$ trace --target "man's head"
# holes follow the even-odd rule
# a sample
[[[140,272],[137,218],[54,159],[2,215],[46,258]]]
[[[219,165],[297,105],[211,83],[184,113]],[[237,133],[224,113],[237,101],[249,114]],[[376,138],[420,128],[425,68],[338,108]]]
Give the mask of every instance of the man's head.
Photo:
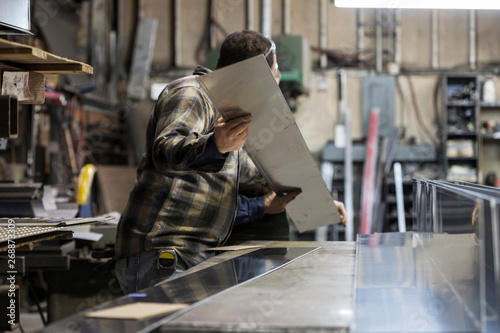
[[[276,57],[276,52],[274,44],[272,41],[261,34],[257,32],[249,30],[244,30],[242,31],[234,32],[227,37],[222,44],[216,70],[261,54],[265,55],[266,60],[268,63],[270,68],[273,68]]]

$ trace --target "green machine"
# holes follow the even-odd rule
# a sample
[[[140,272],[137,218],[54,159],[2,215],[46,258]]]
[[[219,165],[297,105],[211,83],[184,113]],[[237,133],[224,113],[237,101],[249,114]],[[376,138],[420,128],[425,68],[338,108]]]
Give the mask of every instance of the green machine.
[[[310,48],[306,39],[301,35],[280,35],[272,37],[277,49],[277,59],[281,76],[280,87],[292,111],[296,111],[297,99],[300,95],[308,94],[311,83],[311,63]],[[212,70],[215,69],[220,50],[220,45],[208,54],[204,66]]]

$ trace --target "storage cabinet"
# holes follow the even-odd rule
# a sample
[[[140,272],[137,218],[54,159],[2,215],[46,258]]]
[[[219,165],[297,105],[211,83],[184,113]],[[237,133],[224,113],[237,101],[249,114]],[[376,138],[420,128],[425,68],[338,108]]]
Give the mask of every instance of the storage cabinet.
[[[450,181],[459,180],[473,182],[478,182],[479,166],[479,150],[478,146],[479,138],[478,134],[479,126],[479,105],[478,80],[476,76],[449,76],[444,78],[444,87],[443,94],[444,98],[443,117],[443,162],[446,173],[446,179]]]
[[[490,175],[495,176],[495,179],[500,178],[500,102],[482,102],[481,104],[479,121],[481,125],[480,133],[479,150],[480,164],[482,183],[486,184],[488,177],[491,181]],[[496,185],[494,183],[489,183],[489,185]]]

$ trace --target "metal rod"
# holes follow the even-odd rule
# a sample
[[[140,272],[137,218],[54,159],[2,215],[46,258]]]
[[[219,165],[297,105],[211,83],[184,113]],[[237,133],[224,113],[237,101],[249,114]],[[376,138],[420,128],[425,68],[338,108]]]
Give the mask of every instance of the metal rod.
[[[378,73],[382,73],[383,69],[383,60],[382,39],[382,18],[381,9],[375,9],[376,29],[375,27],[376,41],[376,72]]]
[[[356,9],[357,29],[357,52],[359,55],[359,60],[362,61],[366,58],[365,57],[363,51],[365,47],[365,28],[363,24],[364,17],[364,13],[362,9]]]
[[[255,30],[255,0],[247,0],[247,7],[246,18],[247,20],[246,25],[248,30]]]
[[[432,39],[432,43],[431,47],[432,51],[431,68],[435,69],[439,67],[439,34],[438,15],[438,10],[435,9],[431,11],[431,19]]]
[[[327,14],[327,0],[320,0],[320,12],[319,14],[320,18],[319,22],[320,28],[319,26],[320,32],[320,50],[322,51],[326,50],[327,46],[327,21],[328,23]],[[324,69],[325,68],[327,67],[327,57],[325,53],[321,51],[320,60],[320,68]]]
[[[324,180],[329,192],[332,193],[333,191],[333,184],[334,166],[332,162],[326,161],[321,163],[320,169],[323,180]],[[329,226],[323,226],[315,229],[315,241],[328,241],[328,234]]]
[[[387,12],[387,46],[389,53],[389,61],[393,62],[394,60],[395,53],[394,40],[394,34],[395,30],[394,23],[394,12],[392,9],[388,9]]]
[[[210,13],[211,18],[210,27],[210,49],[213,50],[217,47],[218,42],[217,41],[217,28],[215,23],[217,18],[218,0],[212,0],[211,4]]]
[[[125,25],[124,21],[125,9],[124,10],[125,4],[119,1],[117,3],[117,9],[118,13],[117,18],[117,50],[116,48],[117,56],[117,61],[118,79],[121,81],[126,80],[126,72],[124,62],[124,51],[125,29]]]
[[[39,113],[41,109],[41,105],[33,105],[31,108],[32,115],[31,113],[31,132],[30,145],[28,149],[27,157],[26,162],[27,165],[26,170],[26,175],[30,182],[33,182],[35,178],[36,161],[35,160],[36,147],[38,143],[39,131],[40,115]],[[67,143],[68,147],[69,154],[69,158],[72,168],[72,172],[75,172],[76,166],[76,162],[73,164],[76,160],[74,156],[74,152],[73,148],[72,143]],[[73,153],[73,155],[70,154]]]
[[[368,135],[366,149],[366,156],[364,164],[361,199],[361,213],[360,234],[368,234],[372,233],[374,203],[375,191],[376,165],[378,158],[378,150],[379,134],[378,136],[380,113],[380,108],[376,107],[372,107],[370,113]]]
[[[138,19],[144,18],[145,17],[145,13],[146,7],[145,0],[139,0],[138,3]]]
[[[272,25],[272,21],[271,12],[272,5],[271,0],[262,0],[261,5],[262,14],[261,17],[262,22],[261,33],[266,37],[270,38],[272,29],[271,30]]]
[[[401,164],[397,161],[393,166],[394,170],[395,190],[396,194],[397,210],[398,222],[399,232],[406,232],[406,223],[403,192],[403,188],[402,181],[403,183],[402,169]]]
[[[345,241],[354,241],[354,219],[353,196],[353,171],[352,152],[351,129],[351,117],[350,113],[347,109],[347,101],[346,97],[347,95],[346,74],[345,70],[339,70],[338,74],[339,80],[339,110],[340,116],[344,121],[345,130],[344,175],[345,173],[344,182],[344,205],[346,210],[347,218],[345,233]]]
[[[182,63],[181,64],[182,56],[182,8],[181,6],[183,1],[179,0],[175,0],[174,7],[174,39],[175,39],[174,43],[175,47],[174,54],[175,54],[174,61],[175,67],[181,67]]]
[[[400,64],[402,60],[402,38],[401,17],[401,13],[400,9],[396,9],[395,11],[394,9],[395,25],[395,52],[394,61],[398,64]]]
[[[470,10],[469,13],[469,65],[470,69],[475,69],[476,67],[476,14],[475,10]]]
[[[443,233],[442,218],[440,218],[441,216],[441,210],[438,211],[438,203],[437,192],[436,187],[432,187],[432,198],[431,196],[432,210],[431,210],[433,225],[433,230],[431,230],[435,233]]]
[[[291,34],[291,7],[290,0],[283,0],[283,31],[284,35]]]
[[[117,42],[117,35],[116,31],[111,31],[109,34],[109,65],[111,70],[110,77],[110,83],[108,86],[108,94],[109,98],[112,102],[116,102],[117,100],[118,74],[119,75],[118,63]]]
[[[417,214],[421,212],[421,201],[422,183],[419,181],[414,180],[413,183],[413,231],[424,231],[421,227],[420,216]]]

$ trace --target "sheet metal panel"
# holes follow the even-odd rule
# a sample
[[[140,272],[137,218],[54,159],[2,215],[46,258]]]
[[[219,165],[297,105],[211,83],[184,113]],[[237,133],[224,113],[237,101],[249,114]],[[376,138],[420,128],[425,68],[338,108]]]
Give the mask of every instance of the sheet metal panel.
[[[457,185],[442,181],[419,179],[414,179],[414,195],[418,204],[416,206],[416,230],[433,231],[432,237],[424,237],[421,233],[417,239],[435,265],[453,288],[458,296],[466,302],[470,311],[479,323],[482,332],[500,332],[500,230],[499,226],[500,216],[500,197],[498,189],[476,185]],[[474,265],[474,272],[479,278],[479,286],[472,292],[478,298],[471,303],[468,290],[462,287],[462,277],[456,274],[457,267]],[[445,243],[432,241],[439,237],[451,237],[439,233],[456,234]],[[450,245],[456,247],[457,251],[446,251]],[[454,244],[450,244],[450,239],[458,239]],[[469,251],[463,252],[467,245],[469,245]],[[465,241],[460,241],[459,237],[465,237]],[[475,246],[470,246],[471,241]]]
[[[225,119],[232,119],[250,113],[252,114],[252,121],[249,127],[249,136],[244,148],[261,173],[267,178],[268,182],[276,193],[281,193],[300,188],[303,192],[287,206],[287,211],[300,233],[305,231],[340,222],[340,217],[318,167],[314,161],[291,112],[274,78],[264,57],[260,55],[202,76],[197,79],[210,97],[215,106]]]
[[[31,26],[30,1],[28,0],[18,0],[14,1],[10,0],[0,0],[0,34],[32,34],[30,30]]]
[[[311,245],[310,247],[286,247],[264,248],[229,259],[201,269],[197,267],[162,282],[153,287],[142,290],[138,293],[130,294],[113,301],[90,308],[85,311],[52,324],[38,332],[65,332],[69,326],[73,332],[87,333],[102,332],[119,332],[123,333],[142,332],[150,332],[172,319],[217,296],[237,286],[250,281],[290,263],[295,260],[319,249]],[[163,315],[143,320],[127,320],[96,318],[87,318],[84,313],[88,312],[133,303],[136,302],[177,303],[184,303],[192,305],[167,317]]]
[[[215,332],[240,332],[304,333],[347,332],[352,316],[352,300],[354,265],[354,242],[320,242],[320,249],[276,271],[230,291],[196,307],[162,326],[160,332],[170,333]],[[274,242],[276,246],[295,242]]]
[[[147,90],[148,82],[155,45],[158,21],[154,19],[149,19],[141,18],[139,22],[133,56],[131,72],[127,89],[128,96],[133,99],[137,99],[141,100],[147,98]]]
[[[354,332],[468,332],[480,332],[479,313],[480,291],[479,271],[478,262],[473,259],[478,248],[470,234],[439,234],[415,235],[411,233],[387,233],[385,234],[359,235],[356,252],[356,268],[354,306],[354,319],[350,330]],[[440,260],[438,265],[434,259]]]

